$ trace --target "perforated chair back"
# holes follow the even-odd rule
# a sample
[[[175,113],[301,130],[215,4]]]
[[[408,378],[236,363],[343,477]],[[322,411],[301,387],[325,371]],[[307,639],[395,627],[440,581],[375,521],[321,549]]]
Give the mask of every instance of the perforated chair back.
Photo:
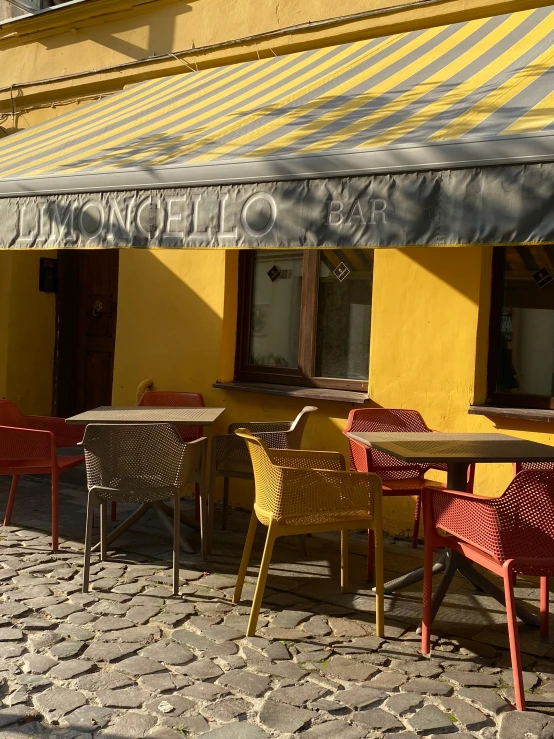
[[[84,426],[67,424],[63,418],[31,415],[23,414],[13,402],[7,399],[0,399],[0,424],[1,426],[44,431],[49,431],[54,434],[56,447],[73,447],[80,443],[84,432]]]
[[[200,445],[191,444],[185,445],[174,427],[169,424],[134,424],[92,424],[87,426],[83,443],[86,461],[88,488],[94,490],[100,499],[134,502],[144,502],[162,500],[192,481],[201,464]]]
[[[413,410],[373,408],[353,409],[349,415],[345,433],[352,431],[356,432],[427,432],[432,433],[419,413]],[[399,480],[422,477],[430,465],[420,465],[408,464],[382,452],[367,447],[349,438],[351,468],[363,472],[377,472],[383,480]]]
[[[29,433],[29,429],[19,428],[11,426],[0,426],[0,470],[4,467],[10,467],[10,463],[23,463],[23,461],[34,462],[38,460],[43,460],[46,464],[50,463],[53,450],[52,438],[50,434],[46,433]]]
[[[283,489],[283,477],[282,470],[274,465],[269,456],[267,447],[261,439],[253,435],[248,429],[243,428],[234,432],[243,439],[246,444],[246,448],[251,460],[254,474],[255,490],[254,508],[262,514],[262,519],[266,520],[266,516],[279,517],[281,513],[280,506]]]
[[[441,491],[433,492],[432,505],[436,526],[486,552],[499,563],[511,559],[515,560],[514,569],[518,568],[518,561],[525,561],[524,573],[539,575],[554,574],[554,470],[544,471],[528,470],[519,473],[500,497],[484,500],[455,497]],[[540,560],[550,560],[550,565],[541,564]]]
[[[554,463],[550,462],[519,462],[514,464],[515,475],[524,470],[529,471],[554,471]]]
[[[204,397],[198,393],[175,391],[147,391],[138,399],[137,406],[180,407],[205,407]],[[186,442],[195,440],[199,438],[203,435],[203,426],[178,426],[178,432],[182,440]]]

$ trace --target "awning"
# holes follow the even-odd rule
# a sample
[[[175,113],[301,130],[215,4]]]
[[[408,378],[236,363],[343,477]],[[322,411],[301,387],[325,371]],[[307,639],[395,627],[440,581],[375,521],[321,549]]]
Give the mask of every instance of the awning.
[[[105,245],[176,246],[375,246],[450,243],[522,243],[554,241],[554,8],[546,7],[303,52],[149,81],[0,141],[0,246]]]

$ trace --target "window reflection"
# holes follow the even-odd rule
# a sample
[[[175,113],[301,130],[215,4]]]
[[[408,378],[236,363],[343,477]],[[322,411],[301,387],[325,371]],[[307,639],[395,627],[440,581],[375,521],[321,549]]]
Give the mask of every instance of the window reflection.
[[[373,250],[322,250],[320,258],[317,317],[315,369],[315,376],[322,377],[362,380],[368,379],[373,265]]]
[[[497,392],[546,396],[554,396],[554,247],[544,246],[505,247],[504,292],[498,353]]]
[[[266,250],[257,252],[255,257],[250,338],[250,364],[273,367],[298,368],[300,312],[302,284],[303,251]]]

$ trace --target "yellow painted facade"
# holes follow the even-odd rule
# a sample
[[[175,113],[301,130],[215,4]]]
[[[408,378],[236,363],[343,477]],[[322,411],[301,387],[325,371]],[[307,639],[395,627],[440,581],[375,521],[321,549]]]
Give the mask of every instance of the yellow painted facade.
[[[403,10],[387,11],[390,0],[349,0],[339,5],[328,0],[270,2],[205,0],[91,0],[38,17],[0,25],[0,124],[7,133],[51,118],[94,97],[147,77],[189,72],[184,63],[214,66],[269,53],[290,51],[527,7],[523,2],[454,0],[438,3],[405,2]],[[369,394],[376,405],[419,409],[430,426],[439,430],[490,431],[496,426],[486,418],[468,415],[468,407],[485,399],[492,252],[488,247],[387,249],[375,252]],[[213,431],[220,432],[230,421],[292,418],[307,401],[276,396],[214,389],[212,383],[233,378],[238,282],[238,254],[229,250],[121,250],[113,394],[113,404],[133,404],[138,383],[152,377],[156,388],[201,391],[208,405],[226,406],[227,412]],[[55,296],[38,292],[39,258],[53,253],[0,252],[0,394],[15,400],[25,412],[49,413],[52,401],[52,377],[55,342]],[[341,402],[317,401],[320,411],[308,421],[305,442],[309,448],[348,451],[342,431],[351,405]],[[402,497],[385,502],[386,528],[393,533],[406,532],[412,525],[412,502]],[[477,491],[494,494],[502,489],[510,477],[509,468],[488,465],[477,471]],[[498,422],[498,429],[549,443],[554,441],[546,423]],[[251,494],[248,485],[232,482],[231,502],[248,504]],[[366,14],[363,18],[340,19],[320,26],[316,23],[340,15]],[[181,60],[161,55],[186,50]],[[303,27],[312,20],[314,28]]]

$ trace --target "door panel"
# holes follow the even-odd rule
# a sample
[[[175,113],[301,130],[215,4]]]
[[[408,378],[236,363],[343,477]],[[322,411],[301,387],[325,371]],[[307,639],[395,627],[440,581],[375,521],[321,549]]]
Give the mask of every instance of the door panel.
[[[54,383],[55,414],[67,416],[102,405],[111,405],[117,310],[118,260],[119,252],[115,249],[81,251],[73,250],[59,250],[58,255],[57,344]]]

